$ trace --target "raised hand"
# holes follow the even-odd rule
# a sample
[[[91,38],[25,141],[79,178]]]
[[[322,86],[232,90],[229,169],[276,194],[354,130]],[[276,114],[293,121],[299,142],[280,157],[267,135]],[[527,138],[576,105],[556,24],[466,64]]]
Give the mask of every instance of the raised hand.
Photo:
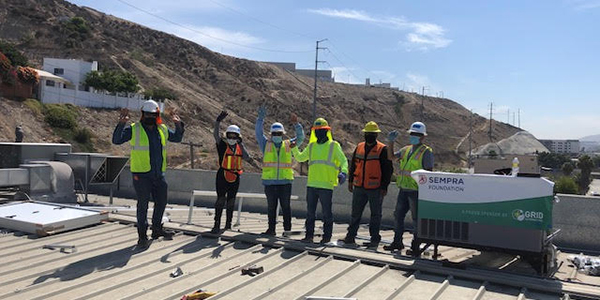
[[[130,119],[129,116],[129,110],[127,108],[123,108],[120,110],[119,123],[125,123]]]
[[[264,104],[260,106],[259,105],[258,112],[258,118],[260,119],[264,119],[266,115],[267,111],[265,106]]]
[[[220,122],[228,116],[228,113],[224,110],[218,115],[217,120],[219,122]]]
[[[296,114],[294,113],[293,112],[290,116],[290,123],[293,124],[297,124],[298,122],[298,118]]]
[[[394,131],[389,132],[387,138],[387,140],[391,142],[395,141],[398,136],[399,133],[395,130],[392,130]]]

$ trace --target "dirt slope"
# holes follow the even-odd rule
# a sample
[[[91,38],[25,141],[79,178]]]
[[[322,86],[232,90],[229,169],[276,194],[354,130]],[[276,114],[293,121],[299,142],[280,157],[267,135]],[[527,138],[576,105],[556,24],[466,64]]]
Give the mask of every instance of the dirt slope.
[[[230,110],[230,116],[225,122],[237,123],[242,129],[246,143],[257,160],[261,157],[254,139],[254,125],[257,107],[264,102],[268,108],[267,125],[275,121],[283,121],[287,126],[290,113],[295,112],[306,129],[311,122],[312,96],[312,78],[292,74],[268,64],[218,54],[192,42],[90,9],[58,0],[0,0],[0,38],[16,43],[34,64],[40,65],[43,57],[73,58],[99,61],[101,68],[122,68],[137,75],[143,89],[158,86],[169,88],[177,92],[180,100],[166,104],[178,109],[187,125],[184,141],[203,144],[197,152],[196,168],[216,169],[212,131],[214,119],[221,109]],[[318,114],[329,120],[333,128],[334,137],[341,142],[344,150],[350,154],[362,137],[360,130],[367,121],[376,120],[385,132],[394,129],[407,129],[411,122],[419,120],[422,99],[419,95],[392,90],[335,83],[319,83]],[[468,144],[463,142],[469,131],[469,110],[449,99],[424,97],[425,119],[429,133],[428,142],[434,149],[437,166],[460,165]],[[25,123],[29,140],[60,141],[46,126],[41,119],[20,103],[0,101],[0,112],[13,114],[13,118],[3,118],[0,122],[0,140],[11,140],[14,135],[14,124]],[[127,146],[111,146],[110,139],[118,115],[117,111],[80,108],[80,123],[94,132],[94,140],[97,151],[123,154],[128,152]],[[64,26],[64,21],[76,16],[84,18],[91,29],[87,39],[70,44]],[[189,167],[189,147],[174,144],[170,149],[170,166]],[[475,146],[487,143],[488,120],[476,115],[473,120]],[[494,139],[499,140],[515,134],[519,129],[503,123],[494,122]],[[407,136],[400,136],[403,144]],[[256,164],[251,170],[258,170]]]

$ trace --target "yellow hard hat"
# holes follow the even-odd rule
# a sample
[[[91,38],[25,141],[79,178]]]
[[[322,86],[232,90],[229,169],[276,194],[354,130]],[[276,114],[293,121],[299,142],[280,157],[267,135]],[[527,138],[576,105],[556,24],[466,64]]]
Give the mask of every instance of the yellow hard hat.
[[[330,128],[327,121],[323,118],[318,118],[314,121],[313,125],[313,129],[330,129]]]
[[[377,133],[381,132],[377,123],[373,121],[367,122],[362,132],[369,133]]]

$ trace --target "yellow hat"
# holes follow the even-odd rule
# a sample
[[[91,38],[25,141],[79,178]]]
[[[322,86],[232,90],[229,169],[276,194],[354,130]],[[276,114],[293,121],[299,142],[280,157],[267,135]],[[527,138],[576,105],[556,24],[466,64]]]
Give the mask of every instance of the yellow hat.
[[[362,132],[371,133],[377,133],[381,132],[377,123],[373,121],[367,122]]]
[[[323,118],[318,118],[314,121],[313,125],[313,129],[330,129],[330,128],[327,121]]]

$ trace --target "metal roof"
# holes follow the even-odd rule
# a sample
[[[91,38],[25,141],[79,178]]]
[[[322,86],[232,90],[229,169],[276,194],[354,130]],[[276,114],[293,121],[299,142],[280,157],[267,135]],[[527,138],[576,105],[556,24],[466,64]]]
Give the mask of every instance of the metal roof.
[[[468,267],[451,268],[427,259],[417,260],[405,256],[366,250],[308,245],[282,237],[270,238],[254,234],[266,230],[266,215],[243,213],[239,231],[225,231],[220,239],[203,234],[212,224],[211,208],[194,210],[193,225],[181,224],[187,220],[187,209],[183,206],[169,206],[167,214],[171,221],[166,225],[186,233],[176,235],[172,241],[155,240],[146,251],[134,248],[137,238],[136,229],[131,222],[135,213],[135,200],[116,199],[114,204],[122,207],[110,215],[113,221],[84,229],[38,238],[17,232],[3,232],[0,236],[0,255],[4,259],[0,269],[0,299],[180,299],[182,295],[200,289],[217,292],[211,299],[302,299],[307,295],[370,299],[560,299],[568,296],[591,295],[600,290],[595,278],[578,276],[584,283],[570,283],[566,279],[572,269],[565,265],[559,271],[564,281],[544,279],[528,274],[528,270],[508,256],[486,254],[471,250],[441,247],[442,256],[454,261],[471,261]],[[241,268],[253,263],[264,268],[264,273],[255,276],[241,275]],[[44,249],[47,244],[74,245],[75,252]],[[101,204],[109,204],[106,197],[91,195],[90,199]],[[345,233],[345,225],[336,223],[334,237]],[[174,278],[169,275],[179,266],[184,274]],[[293,219],[294,228],[300,229],[304,220]],[[389,238],[391,233],[384,230],[383,239]]]

